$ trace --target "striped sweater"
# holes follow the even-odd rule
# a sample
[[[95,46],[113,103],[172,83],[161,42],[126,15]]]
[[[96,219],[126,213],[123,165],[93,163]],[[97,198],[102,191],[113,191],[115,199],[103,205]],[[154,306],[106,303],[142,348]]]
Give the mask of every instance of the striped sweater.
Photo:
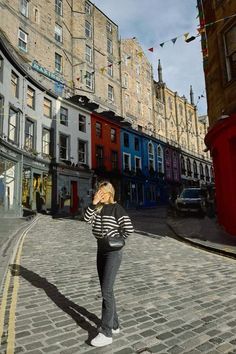
[[[84,220],[92,225],[92,230],[93,234],[98,240],[100,245],[102,246],[102,240],[103,236],[108,230],[120,228],[125,239],[130,234],[134,232],[133,226],[129,217],[124,209],[117,203],[113,204],[104,204],[104,205],[100,213],[96,213],[96,206],[91,204],[85,211]]]

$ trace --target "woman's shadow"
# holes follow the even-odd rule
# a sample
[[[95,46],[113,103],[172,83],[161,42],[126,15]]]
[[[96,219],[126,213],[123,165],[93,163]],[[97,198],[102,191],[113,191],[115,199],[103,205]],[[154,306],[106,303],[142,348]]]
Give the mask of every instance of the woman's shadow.
[[[100,320],[95,314],[91,313],[84,308],[76,304],[67,298],[59,291],[55,285],[49,282],[44,278],[20,265],[14,264],[10,265],[11,271],[12,276],[21,276],[34,286],[38,288],[42,288],[50,299],[62,310],[66,313],[83,329],[88,332],[88,338],[85,342],[90,345],[91,340],[97,333],[97,329],[100,325]],[[86,319],[86,318],[94,323],[96,327],[90,324]]]

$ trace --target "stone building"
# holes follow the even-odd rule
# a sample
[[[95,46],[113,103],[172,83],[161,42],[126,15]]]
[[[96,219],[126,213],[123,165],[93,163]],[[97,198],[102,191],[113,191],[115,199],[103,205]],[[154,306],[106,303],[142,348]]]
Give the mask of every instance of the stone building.
[[[9,41],[27,63],[31,65],[30,76],[35,75],[39,82],[59,95],[68,97],[74,94],[85,94],[101,106],[101,110],[107,109],[112,110],[119,114],[121,105],[120,78],[120,56],[118,32],[118,26],[93,4],[86,0],[75,1],[55,0],[48,1],[24,0],[0,0],[1,18],[1,28],[7,36]],[[50,80],[53,74],[57,78],[57,82]]]

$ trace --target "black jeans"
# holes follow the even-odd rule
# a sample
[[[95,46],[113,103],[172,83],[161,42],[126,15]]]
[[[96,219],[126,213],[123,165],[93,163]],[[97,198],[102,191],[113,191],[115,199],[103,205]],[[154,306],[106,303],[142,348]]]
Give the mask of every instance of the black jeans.
[[[97,267],[101,289],[103,301],[102,302],[102,310],[101,327],[98,331],[109,337],[112,337],[112,329],[118,329],[119,325],[113,289],[114,284],[116,276],[120,266],[122,257],[122,250],[111,251],[106,252],[102,252],[98,250],[97,255]]]

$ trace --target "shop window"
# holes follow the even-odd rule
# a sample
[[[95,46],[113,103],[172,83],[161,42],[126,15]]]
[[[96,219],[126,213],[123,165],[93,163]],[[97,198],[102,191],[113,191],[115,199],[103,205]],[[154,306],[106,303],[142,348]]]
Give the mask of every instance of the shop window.
[[[87,164],[87,142],[79,140],[78,143],[78,162],[80,163]]]
[[[19,77],[15,74],[16,73],[12,71],[11,74],[11,91],[13,96],[17,98],[19,98]]]
[[[68,126],[68,109],[67,109],[63,107],[61,107],[60,110],[60,124],[67,126]]]
[[[55,39],[56,41],[61,43],[62,41],[62,27],[60,25],[56,24],[55,25]]]
[[[155,170],[154,155],[154,147],[152,143],[150,141],[148,144],[148,154],[149,170],[151,171]]]
[[[110,132],[111,134],[111,142],[116,142],[116,129],[113,128],[112,127]]]
[[[116,151],[111,151],[111,163],[113,171],[114,169],[118,169],[118,152]]]
[[[102,124],[100,122],[96,122],[96,136],[98,137],[102,137]]]
[[[45,98],[44,99],[43,112],[45,117],[50,118],[52,118],[52,103],[49,99]]]
[[[84,132],[86,132],[86,117],[83,115],[79,114],[79,131]]]
[[[224,34],[225,56],[226,65],[227,73],[227,77],[228,81],[230,81],[234,79],[236,79],[236,25],[233,26],[233,27]]]
[[[19,48],[25,52],[27,52],[28,35],[28,34],[21,29],[19,29],[18,36],[18,44]]]
[[[141,170],[141,158],[139,157],[135,157],[135,171],[140,170]]]
[[[33,89],[29,86],[27,88],[27,106],[34,110],[35,110],[35,90]]]
[[[29,119],[26,119],[25,122],[25,139],[24,146],[26,150],[30,151],[34,150],[35,146],[35,126],[34,122]]]
[[[63,1],[61,0],[55,0],[55,11],[58,15],[62,16],[63,12]]]
[[[96,146],[96,162],[97,168],[103,168],[104,166],[104,151],[102,146]]]
[[[19,112],[15,110],[12,108],[9,109],[9,113],[8,132],[8,140],[18,145],[19,141],[19,121],[20,117],[19,116]]]
[[[92,36],[92,27],[90,22],[86,20],[85,21],[85,35],[87,38],[91,38]]]
[[[44,157],[48,157],[50,154],[50,141],[51,133],[49,129],[45,128],[43,128],[42,131],[42,153]]]
[[[64,160],[68,160],[69,158],[69,137],[63,134],[60,134],[59,137],[59,147],[60,147],[59,151],[59,155],[60,159]]]

